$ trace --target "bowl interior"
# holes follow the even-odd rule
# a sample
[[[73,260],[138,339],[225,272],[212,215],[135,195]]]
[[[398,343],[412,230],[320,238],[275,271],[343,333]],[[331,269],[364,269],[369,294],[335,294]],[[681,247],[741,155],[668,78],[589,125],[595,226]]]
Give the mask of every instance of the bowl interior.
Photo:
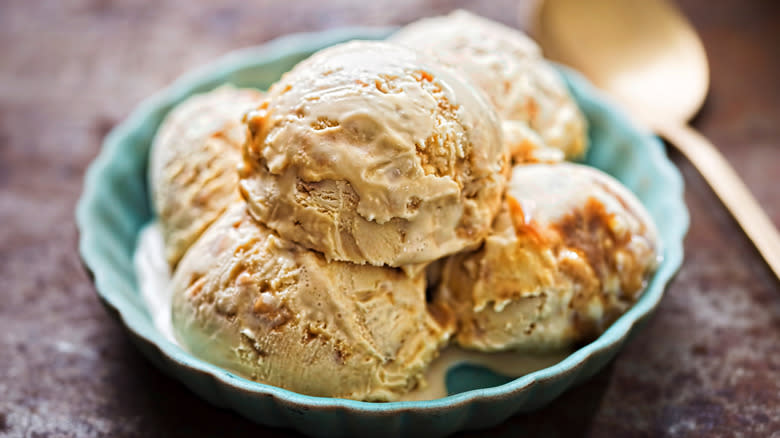
[[[358,37],[362,39],[378,39],[387,36],[389,29],[357,29],[353,28],[316,35],[304,34],[286,38],[265,46],[237,51],[212,64],[184,76],[165,90],[141,104],[129,118],[109,134],[100,155],[87,173],[84,192],[77,211],[77,220],[81,233],[80,249],[86,265],[94,273],[97,290],[106,303],[115,309],[133,334],[153,344],[178,364],[206,371],[229,383],[249,391],[269,392],[305,403],[319,404],[326,399],[304,396],[246,380],[195,358],[167,340],[156,329],[139,293],[132,260],[138,234],[143,225],[153,219],[148,193],[146,172],[149,146],[162,119],[172,107],[190,95],[210,90],[224,83],[231,83],[237,86],[265,89],[298,62],[320,48]],[[591,355],[619,347],[637,322],[647,316],[660,300],[664,286],[679,267],[682,257],[682,238],[687,229],[688,217],[682,198],[682,181],[678,172],[665,156],[661,143],[646,132],[635,128],[626,118],[603,100],[587,82],[574,72],[560,68],[574,96],[588,118],[591,148],[584,161],[614,176],[635,193],[647,208],[658,226],[664,246],[664,260],[639,302],[617,321],[597,340],[581,348],[558,364],[516,379],[500,376],[477,366],[460,366],[450,370],[447,380],[450,397],[429,402],[403,402],[374,405],[350,401],[338,401],[346,406],[380,410],[389,405],[408,407],[439,406],[468,397],[488,397],[522,388],[539,379],[550,379],[581,364]]]

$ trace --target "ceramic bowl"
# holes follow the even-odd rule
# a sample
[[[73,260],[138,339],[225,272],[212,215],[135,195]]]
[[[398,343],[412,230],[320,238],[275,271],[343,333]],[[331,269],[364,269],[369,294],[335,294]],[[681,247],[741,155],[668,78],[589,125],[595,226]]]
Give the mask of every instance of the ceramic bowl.
[[[664,260],[638,302],[602,335],[553,366],[513,379],[503,379],[487,371],[471,370],[456,379],[461,385],[449,385],[450,396],[430,401],[375,403],[307,396],[245,379],[198,359],[164,338],[156,329],[140,295],[132,261],[139,230],[153,218],[146,178],[149,145],[162,119],[172,107],[190,95],[210,90],[224,83],[265,89],[295,64],[317,50],[349,39],[381,39],[393,29],[352,28],[284,37],[267,44],[234,52],[207,66],[186,75],[141,104],[106,137],[101,152],[88,169],[76,216],[80,233],[79,250],[86,267],[92,273],[98,295],[110,311],[118,317],[140,349],[156,366],[214,405],[232,409],[252,420],[269,426],[292,428],[311,436],[443,436],[459,430],[485,428],[499,423],[516,413],[536,410],[600,370],[656,307],[668,282],[679,268],[683,257],[682,241],[688,226],[688,214],[683,201],[682,177],[666,156],[661,141],[636,126],[579,75],[566,69],[560,69],[588,120],[591,149],[584,161],[618,178],[640,198],[658,225],[664,247]]]

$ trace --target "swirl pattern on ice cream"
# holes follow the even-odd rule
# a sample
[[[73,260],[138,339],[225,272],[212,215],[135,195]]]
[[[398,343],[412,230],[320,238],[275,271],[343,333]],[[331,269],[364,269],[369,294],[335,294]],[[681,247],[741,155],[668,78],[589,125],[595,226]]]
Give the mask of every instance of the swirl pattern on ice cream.
[[[494,232],[477,252],[456,254],[448,259],[442,273],[442,282],[435,299],[440,304],[451,309],[458,321],[456,340],[461,346],[487,351],[512,349],[531,350],[547,350],[565,347],[595,337],[635,302],[657,264],[660,251],[657,233],[651,219],[636,197],[611,177],[595,169],[575,164],[551,164],[515,165],[507,191],[505,204],[494,225]]]
[[[244,202],[234,205],[206,231],[182,260],[173,278],[173,326],[177,339],[196,356],[251,379],[305,394],[373,401],[390,401],[423,384],[423,371],[449,337],[450,330],[442,328],[426,307],[424,273],[411,278],[399,269],[341,262],[327,262],[322,255],[281,238],[249,216]]]
[[[171,266],[175,266],[188,248],[200,235],[226,208],[231,203],[240,199],[237,189],[238,177],[236,169],[241,158],[241,149],[246,137],[246,129],[241,122],[242,113],[260,103],[262,95],[259,91],[223,86],[211,92],[191,97],[174,108],[161,125],[150,152],[150,184],[154,206],[159,216],[166,248],[166,258]]]
[[[548,162],[581,157],[587,148],[587,132],[585,119],[567,89],[563,80],[550,64],[542,57],[541,50],[535,42],[519,31],[464,11],[460,10],[445,16],[419,20],[403,28],[390,39],[395,42],[423,51],[461,69],[489,97],[502,119],[515,162]]]
[[[381,42],[351,42],[322,50],[295,67],[270,89],[267,100],[246,118],[250,133],[245,149],[240,187],[254,217],[284,237],[323,253],[327,259],[392,266],[425,263],[477,244],[487,235],[493,218],[498,210],[510,163],[495,111],[476,89],[472,88],[458,73],[412,50]]]

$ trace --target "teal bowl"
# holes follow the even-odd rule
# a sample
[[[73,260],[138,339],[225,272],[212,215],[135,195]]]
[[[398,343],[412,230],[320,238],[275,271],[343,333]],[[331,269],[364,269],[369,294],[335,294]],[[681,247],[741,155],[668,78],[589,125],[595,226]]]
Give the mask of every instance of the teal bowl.
[[[162,119],[173,106],[194,93],[207,91],[225,83],[265,89],[286,71],[318,49],[352,39],[382,39],[393,29],[352,28],[284,37],[267,44],[234,52],[207,66],[186,75],[147,100],[106,137],[101,152],[89,168],[75,216],[80,233],[79,250],[85,265],[92,274],[99,297],[125,326],[140,350],[158,367],[216,406],[229,408],[254,421],[276,427],[292,428],[312,436],[421,436],[432,438],[467,429],[477,429],[496,425],[516,413],[532,411],[547,404],[569,388],[595,375],[618,351],[623,344],[657,306],[666,285],[681,265],[683,254],[682,242],[688,226],[688,214],[684,203],[682,179],[657,138],[632,124],[619,110],[610,104],[582,76],[565,69],[560,69],[589,122],[590,149],[585,162],[618,178],[640,198],[658,225],[664,246],[664,260],[638,302],[595,341],[582,347],[554,365],[512,380],[479,369],[451,370],[448,377],[450,396],[430,401],[375,403],[307,396],[245,379],[198,359],[159,334],[140,294],[132,260],[139,230],[153,218],[146,182],[149,145]]]

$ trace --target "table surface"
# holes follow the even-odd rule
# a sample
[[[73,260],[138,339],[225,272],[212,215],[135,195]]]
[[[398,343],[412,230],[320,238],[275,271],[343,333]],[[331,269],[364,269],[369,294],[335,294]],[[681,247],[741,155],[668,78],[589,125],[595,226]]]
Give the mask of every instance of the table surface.
[[[154,368],[135,349],[119,324],[104,311],[78,258],[74,209],[85,169],[98,152],[102,137],[144,98],[185,72],[235,48],[257,44],[290,32],[319,30],[338,26],[404,24],[417,18],[463,7],[514,26],[525,27],[517,0],[482,2],[422,0],[332,1],[326,7],[316,0],[278,2],[226,0],[197,3],[186,0],[159,2],[137,0],[111,1],[4,0],[0,6],[0,307],[0,436],[211,436],[221,433],[237,436],[295,436],[292,432],[264,428],[204,402]],[[670,285],[657,313],[607,369],[536,413],[516,416],[491,431],[492,435],[595,436],[731,436],[740,430],[744,436],[780,436],[780,289],[775,278],[695,169],[679,153],[669,153],[684,175],[691,218],[684,265]],[[716,144],[740,174],[777,225],[780,221],[780,57],[776,52],[780,36],[780,2],[684,0],[679,4],[701,35],[711,63],[712,80],[709,98],[693,124]]]

